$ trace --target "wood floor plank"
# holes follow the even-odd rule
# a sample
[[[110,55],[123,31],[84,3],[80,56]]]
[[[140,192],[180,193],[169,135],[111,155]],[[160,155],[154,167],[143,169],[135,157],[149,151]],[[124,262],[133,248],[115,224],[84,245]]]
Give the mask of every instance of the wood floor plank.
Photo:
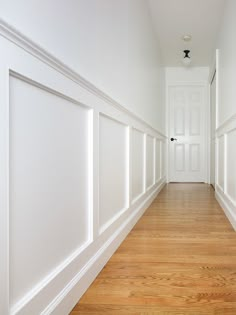
[[[221,209],[214,196],[214,190],[207,184],[169,184],[163,190],[136,225],[115,253],[73,310],[70,315],[102,314],[121,315],[149,314],[164,315],[170,314],[201,315],[236,315],[236,234]]]

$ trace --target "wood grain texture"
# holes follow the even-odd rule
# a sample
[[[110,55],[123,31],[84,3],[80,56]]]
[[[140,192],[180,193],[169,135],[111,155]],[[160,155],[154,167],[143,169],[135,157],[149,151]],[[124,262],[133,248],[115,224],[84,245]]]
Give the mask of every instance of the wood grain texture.
[[[73,310],[70,315],[102,314],[121,315],[148,314],[165,315],[169,314],[208,315],[236,315],[236,234],[224,214],[214,196],[214,192],[211,186],[204,184],[169,184],[161,192],[118,249]]]

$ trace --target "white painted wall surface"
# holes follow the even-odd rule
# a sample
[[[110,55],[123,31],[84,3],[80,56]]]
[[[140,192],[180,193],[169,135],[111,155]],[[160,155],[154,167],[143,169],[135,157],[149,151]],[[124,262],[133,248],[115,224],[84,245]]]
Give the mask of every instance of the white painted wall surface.
[[[49,314],[67,314],[85,291],[141,215],[165,184],[165,135],[157,129],[164,129],[159,92],[164,83],[159,65],[158,54],[144,0],[118,1],[27,1],[17,2],[0,0],[0,15],[14,25],[14,29],[0,19],[0,45],[1,49],[0,68],[0,255],[0,314],[8,315]],[[79,76],[86,69],[88,81]],[[34,42],[17,31],[18,30],[32,37]],[[47,48],[51,54],[41,48],[37,43]],[[102,87],[104,91],[95,88],[94,84]]]
[[[217,48],[219,49],[219,106],[218,110],[219,124],[220,125],[234,114],[236,113],[236,91],[235,87],[236,77],[236,44],[235,37],[236,21],[235,17],[236,7],[236,1],[232,0],[227,0],[226,3],[223,21],[221,27],[219,36],[217,44]]]
[[[218,102],[217,106],[218,118],[218,123],[216,127],[217,149],[216,171],[217,175],[216,186],[216,195],[230,221],[235,229],[236,231],[236,169],[235,165],[236,155],[236,149],[235,145],[236,141],[236,91],[235,87],[236,77],[236,61],[235,57],[236,53],[236,44],[235,37],[236,21],[235,17],[236,7],[236,1],[232,0],[227,0],[225,3],[225,8],[224,15],[217,43],[217,47],[219,51],[219,55],[217,64],[218,68]]]
[[[145,0],[64,0],[52,0],[48,1],[36,0],[23,0],[19,1],[9,0],[0,0],[0,18],[2,18],[47,50],[100,89],[127,108],[145,120],[160,131],[164,131],[164,114],[162,96],[162,72],[159,49],[151,23],[147,4]]]

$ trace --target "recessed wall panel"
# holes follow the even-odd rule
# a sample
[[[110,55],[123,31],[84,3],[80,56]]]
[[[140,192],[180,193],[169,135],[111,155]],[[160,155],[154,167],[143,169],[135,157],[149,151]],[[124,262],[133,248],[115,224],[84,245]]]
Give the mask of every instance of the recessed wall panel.
[[[167,142],[163,141],[161,143],[161,157],[162,155],[161,164],[161,176],[162,178],[166,176],[167,169],[166,164],[166,143]]]
[[[100,115],[99,124],[100,128],[99,141],[99,225],[101,230],[118,214],[127,207],[127,171],[128,173],[127,165],[128,161],[127,142],[127,126],[124,125],[106,116]]]
[[[13,305],[71,254],[88,240],[89,236],[88,181],[88,153],[89,113],[88,109],[58,96],[53,93],[17,78],[10,76],[10,223],[10,304]]]
[[[155,158],[156,156],[155,172],[156,182],[160,180],[161,176],[161,141],[157,139],[156,142],[156,151]]]
[[[218,184],[221,188],[223,191],[224,187],[224,138],[223,136],[219,138],[218,147]]]
[[[141,132],[136,129],[132,129],[132,201],[136,198],[140,195],[141,195],[144,190],[144,181],[143,183],[144,177],[144,133]]]
[[[147,134],[146,151],[146,184],[147,188],[153,185],[154,183],[154,138],[148,135]]]
[[[236,204],[236,144],[236,131],[234,128],[234,130],[228,133],[227,138],[227,186],[227,193],[235,204]]]

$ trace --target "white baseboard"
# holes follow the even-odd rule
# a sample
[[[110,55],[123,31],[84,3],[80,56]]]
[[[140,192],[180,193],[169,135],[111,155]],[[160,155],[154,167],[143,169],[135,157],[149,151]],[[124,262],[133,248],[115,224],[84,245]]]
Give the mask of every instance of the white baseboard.
[[[60,293],[48,306],[40,315],[65,315],[69,313],[88,288],[105,265],[118,247],[125,238],[136,223],[156,197],[165,185],[167,183],[162,182],[153,192],[149,194],[145,200],[141,203],[130,217],[126,219],[126,220],[94,255],[92,257],[78,273]]]
[[[227,197],[224,193],[217,189],[215,192],[215,196],[220,205],[224,211],[228,219],[235,231],[236,231],[236,214],[235,216],[236,211],[235,207]]]

